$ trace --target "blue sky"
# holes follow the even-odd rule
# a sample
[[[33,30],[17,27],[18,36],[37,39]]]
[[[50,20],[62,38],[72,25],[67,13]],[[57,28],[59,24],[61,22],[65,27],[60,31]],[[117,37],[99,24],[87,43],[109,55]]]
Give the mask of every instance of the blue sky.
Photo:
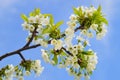
[[[92,77],[91,75],[91,80],[120,80],[119,74],[120,72],[120,62],[119,64],[120,58],[120,52],[119,54],[120,46],[119,48],[120,44],[120,26],[120,14],[119,7],[120,1],[118,0],[72,0],[0,0],[0,55],[4,54],[4,53],[12,51],[17,49],[21,47],[25,44],[25,39],[27,35],[27,32],[22,29],[21,25],[23,22],[19,15],[22,13],[28,14],[35,8],[40,8],[42,13],[49,13],[53,14],[56,22],[60,20],[68,21],[68,18],[73,11],[72,12],[72,7],[75,6],[75,7],[83,5],[83,6],[87,6],[94,5],[96,8],[98,5],[102,5],[103,11],[105,15],[106,13],[106,17],[108,20],[109,21],[108,32],[104,38],[102,40],[98,41],[96,39],[92,39],[91,41],[92,49],[96,51],[98,55],[99,59],[99,64],[98,62],[97,68],[93,73]],[[40,77],[34,77],[35,75],[33,74],[29,77],[25,77],[25,80],[57,80],[73,80],[73,77],[69,76],[65,69],[59,69],[56,67],[52,66],[49,64],[44,63],[40,55],[40,48],[37,48],[37,49],[26,51],[23,52],[26,59],[41,59],[42,63],[45,67],[45,69],[43,73]],[[16,55],[7,58],[0,62],[0,68],[6,65],[7,64],[12,64],[17,65],[20,61],[21,60],[18,55]],[[63,25],[62,28],[66,28],[66,24]]]

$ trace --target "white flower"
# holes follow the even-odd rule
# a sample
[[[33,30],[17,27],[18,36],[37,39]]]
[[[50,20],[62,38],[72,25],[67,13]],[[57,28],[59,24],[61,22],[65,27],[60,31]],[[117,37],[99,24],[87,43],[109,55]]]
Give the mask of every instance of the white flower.
[[[98,31],[97,28],[98,28],[98,24],[93,24],[89,27],[92,29]]]
[[[76,22],[74,21],[68,21],[67,24],[71,29],[74,29],[76,25]]]
[[[51,44],[54,45],[58,44],[57,43],[57,42],[54,38],[52,41],[51,39]]]
[[[44,16],[40,19],[42,20],[41,23],[44,27],[45,26],[49,24],[49,17],[44,17]]]
[[[30,25],[29,28],[30,31],[32,31],[36,28],[32,25]]]
[[[41,49],[42,55],[42,59],[43,57],[44,61],[49,63],[50,61],[49,57],[45,50],[43,49]]]
[[[51,59],[50,64],[54,65],[56,63],[54,62],[56,61],[52,60]]]
[[[8,76],[10,80],[11,77],[12,79],[15,69],[14,71],[14,67],[11,63],[11,65],[8,65],[8,69],[5,70],[6,79]]]
[[[90,38],[94,37],[93,36],[92,32],[87,32],[87,36]]]
[[[60,50],[62,47],[62,42],[63,44],[62,40],[57,40],[53,39],[51,42],[52,45],[54,45],[54,49],[56,50]]]
[[[28,22],[31,23],[36,23],[35,17],[31,16],[28,18]]]
[[[81,31],[80,34],[83,35],[87,35],[87,29],[86,31],[85,29]]]
[[[23,76],[19,76],[18,79],[19,80],[24,80]]]
[[[72,42],[71,44],[72,40],[72,37],[66,37],[64,41],[65,45],[68,47],[72,46]]]
[[[66,68],[66,70],[69,74],[70,75],[74,75],[75,74],[70,68]]]
[[[76,74],[78,75],[74,74],[75,78],[74,80],[80,80],[80,78],[84,75],[80,74]]]
[[[77,63],[74,63],[73,67],[76,69],[79,69],[80,67],[81,66]]]
[[[88,63],[87,66],[86,70],[89,72],[93,71],[96,67],[96,64],[99,62],[97,60],[98,58],[96,54],[96,53],[93,55],[89,55]]]
[[[72,57],[72,61],[71,59],[72,63],[74,63],[78,61],[77,56]]]
[[[23,29],[28,30],[30,30],[30,24],[29,24],[26,22],[25,22],[22,24],[23,28]]]
[[[83,46],[80,42],[77,46],[78,51],[79,50],[83,50],[84,47]]]
[[[60,50],[62,47],[62,42],[63,44],[62,40],[57,40],[57,44],[55,46],[55,50]]]
[[[71,52],[75,57],[78,53],[78,51],[77,46],[75,50],[74,48]]]
[[[67,57],[65,61],[65,66],[68,66],[72,65],[71,57]]]
[[[30,71],[25,71],[25,75],[28,76],[30,75]]]
[[[94,11],[95,11],[97,10],[93,7],[89,7],[91,8],[86,8],[85,11],[85,17],[88,17],[93,15]]]
[[[43,71],[44,69],[45,68],[41,66],[41,61],[39,60],[34,60],[36,61],[32,62],[32,68],[35,72],[38,77]]]
[[[58,68],[65,68],[67,66],[64,64],[60,64],[59,63]]]
[[[40,35],[43,29],[42,25],[38,25],[37,31]]]
[[[76,21],[77,20],[77,16],[73,14],[70,14],[72,15],[68,18],[72,21]]]
[[[34,40],[34,41],[35,44],[39,44],[44,47],[47,47],[47,42],[42,39],[36,39],[38,40]]]
[[[35,18],[35,22],[40,24],[41,22],[41,16],[40,15],[36,15]]]
[[[103,24],[100,26],[102,30],[100,30],[102,31],[97,34],[97,39],[101,39],[104,35],[105,37],[105,35],[107,31],[107,29],[106,29],[104,24]]]
[[[82,38],[84,37],[78,36],[75,38],[80,41],[84,41],[86,39]]]
[[[74,35],[74,29],[70,28],[67,28],[65,31],[65,35],[68,36],[69,36],[73,37]]]
[[[89,46],[91,46],[88,40],[84,40],[86,41],[84,43]]]

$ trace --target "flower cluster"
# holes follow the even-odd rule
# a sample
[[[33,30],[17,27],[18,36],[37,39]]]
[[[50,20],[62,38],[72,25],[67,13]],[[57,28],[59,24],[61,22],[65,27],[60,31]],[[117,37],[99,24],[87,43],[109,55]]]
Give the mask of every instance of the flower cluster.
[[[101,6],[98,7],[98,9],[96,9],[92,6],[88,8],[89,7],[85,7],[81,6],[82,7],[74,8],[74,12],[77,17],[77,20],[81,27],[82,27],[81,30],[81,34],[86,36],[90,38],[93,37],[94,34],[93,33],[95,32],[97,36],[97,39],[101,39],[105,34],[107,31],[105,25],[105,24],[109,24],[108,23],[106,19],[102,13],[101,8]]]
[[[71,20],[67,22],[67,24],[68,26],[64,33],[65,34],[64,39],[53,39],[55,38],[50,39],[51,41],[51,45],[55,46],[54,47],[53,49],[47,50],[42,49],[42,56],[45,61],[46,62],[50,63],[54,65],[58,65],[59,68],[66,68],[69,74],[75,76],[75,80],[79,80],[81,77],[85,77],[86,80],[89,80],[90,76],[95,69],[96,69],[96,65],[98,61],[97,59],[98,59],[96,54],[93,50],[89,49],[88,50],[88,46],[91,46],[89,42],[88,38],[92,38],[94,34],[95,31],[98,39],[99,39],[105,35],[106,31],[105,24],[107,24],[107,22],[103,15],[102,14],[100,5],[98,9],[96,9],[92,6],[90,7],[82,7],[74,8],[74,14],[70,15],[69,19]],[[75,32],[78,30],[80,30],[80,33],[75,34]],[[77,43],[77,44],[75,43],[76,41]],[[75,27],[78,26],[80,27]],[[74,43],[72,42],[75,41]]]
[[[67,27],[64,32],[61,32],[59,27],[63,24],[63,21],[58,21],[60,22],[54,23],[54,21],[53,16],[50,14],[44,14],[40,13],[40,9],[36,9],[32,12],[30,13],[28,17],[25,15],[24,14],[21,16],[24,21],[23,25],[22,23],[23,29],[24,29],[28,31],[29,35],[27,38],[28,43],[30,40],[34,44],[42,46],[45,48],[47,48],[47,50],[43,49],[41,49],[42,54],[41,54],[44,61],[53,65],[57,65],[60,68],[66,68],[66,72],[67,70],[69,74],[74,76],[75,78],[75,80],[80,80],[81,76],[82,77],[86,78],[86,80],[89,80],[90,76],[95,69],[97,64],[98,60],[96,53],[92,50],[88,48],[90,48],[89,38],[92,38],[96,33],[97,39],[101,39],[105,34],[107,31],[105,25],[108,24],[107,21],[103,15],[101,9],[100,5],[97,9],[92,6],[90,7],[86,7],[80,6],[82,7],[74,8],[73,9],[74,13],[70,15],[69,20],[67,23]],[[22,62],[17,66],[9,65],[4,68],[3,67],[0,71],[0,80],[10,80],[14,77],[20,79],[18,80],[23,80],[23,76],[26,75],[30,75],[31,71],[33,71],[37,74],[35,75],[40,75],[44,69],[45,68],[41,66],[41,62],[38,60],[33,61],[27,60]]]
[[[19,80],[24,80],[23,76],[26,75],[26,76],[30,75],[30,74],[32,70],[37,74],[35,75],[40,75],[44,69],[45,68],[41,66],[41,64],[40,60],[34,60],[36,61],[31,61],[21,62],[21,64],[16,66],[14,66],[11,64],[12,65],[7,65],[7,66],[1,69],[0,70],[0,80],[12,80],[13,78],[17,78]]]

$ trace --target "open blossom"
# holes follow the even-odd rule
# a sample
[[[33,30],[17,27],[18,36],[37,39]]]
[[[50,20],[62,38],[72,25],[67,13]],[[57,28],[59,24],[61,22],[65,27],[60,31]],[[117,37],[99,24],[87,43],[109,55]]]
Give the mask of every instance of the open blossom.
[[[68,47],[72,46],[72,41],[73,37],[69,37],[71,36],[67,37],[66,37],[64,41],[65,45]]]
[[[38,25],[38,27],[36,31],[40,34],[41,34],[43,30],[43,26],[42,25]]]
[[[31,23],[36,23],[35,17],[31,16],[28,18],[28,22]]]
[[[84,41],[86,39],[82,38],[84,37],[78,36],[75,38],[79,41]]]
[[[18,79],[19,80],[24,80],[23,76],[19,76]]]
[[[76,21],[77,20],[77,16],[74,14],[70,14],[72,15],[68,18],[72,21]]]
[[[107,32],[107,30],[103,24],[101,27],[101,29],[102,29],[100,33],[97,34],[97,39],[101,39],[104,35],[105,37],[105,35]]]
[[[86,41],[84,43],[89,46],[91,46],[88,40],[84,40]]]
[[[47,47],[47,42],[42,39],[36,39],[38,40],[34,40],[34,41],[35,44],[39,44],[44,47]]]
[[[15,69],[14,71],[14,67],[11,63],[11,65],[8,65],[8,69],[5,70],[5,71],[6,78],[10,78],[7,80],[11,80],[13,76]]]
[[[81,8],[83,12],[84,14],[85,12],[85,17],[88,17],[93,15],[93,14],[96,10],[92,5],[91,7],[87,8],[89,7],[83,7]]]
[[[88,61],[87,68],[85,69],[89,72],[93,71],[96,67],[96,64],[99,62],[97,60],[98,58],[96,54],[96,52],[94,55],[90,55]]]
[[[65,35],[71,37],[69,36],[73,37],[74,35],[74,29],[71,28],[67,28],[65,31]]]
[[[45,50],[43,49],[41,49],[42,55],[42,59],[43,57],[44,61],[49,63],[50,61],[49,57]]]
[[[26,22],[25,22],[22,24],[23,28],[23,29],[28,30],[30,30],[30,24],[29,24]]]
[[[54,45],[54,49],[56,50],[60,50],[62,48],[62,44],[63,44],[62,40],[57,40],[53,39],[51,42],[52,45]]]
[[[92,29],[98,31],[97,28],[98,28],[98,24],[93,24],[89,27]]]
[[[41,20],[42,20],[41,23],[44,27],[45,26],[49,24],[49,17],[42,17]]]
[[[72,21],[68,21],[67,24],[71,29],[74,29],[76,26],[76,22]]]
[[[34,63],[33,61],[31,66],[34,71],[35,71],[36,75],[40,75],[43,71],[44,69],[45,68],[41,66],[41,61],[39,60],[35,60]]]

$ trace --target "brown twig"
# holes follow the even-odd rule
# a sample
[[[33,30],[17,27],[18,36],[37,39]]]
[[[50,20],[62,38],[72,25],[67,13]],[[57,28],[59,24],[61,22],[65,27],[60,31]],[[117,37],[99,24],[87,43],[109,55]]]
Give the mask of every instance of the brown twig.
[[[14,55],[19,54],[24,61],[25,59],[25,58],[21,56],[21,52],[27,50],[41,46],[40,44],[36,44],[36,45],[29,46],[36,34],[37,26],[35,26],[35,28],[30,39],[29,40],[26,44],[24,44],[26,45],[21,48],[17,50],[7,53],[6,53],[1,56],[0,57],[0,61],[7,57]],[[84,27],[80,26],[76,28],[75,31],[75,32],[79,30],[80,29],[84,29],[82,28]],[[63,50],[64,50],[71,55],[73,54],[70,54],[64,47]],[[49,45],[51,42],[51,40],[49,40],[48,43]],[[60,35],[63,37],[66,35],[64,34]]]
[[[62,49],[68,54],[72,56],[73,56],[73,54],[67,50],[65,50],[67,49],[63,47],[60,49]]]
[[[24,48],[28,46],[29,46],[33,39],[36,33],[37,27],[36,25],[35,28],[33,32],[32,31],[32,36],[31,37],[24,47]]]
[[[24,57],[20,51],[19,53],[18,53],[21,58],[24,62],[26,61]]]

